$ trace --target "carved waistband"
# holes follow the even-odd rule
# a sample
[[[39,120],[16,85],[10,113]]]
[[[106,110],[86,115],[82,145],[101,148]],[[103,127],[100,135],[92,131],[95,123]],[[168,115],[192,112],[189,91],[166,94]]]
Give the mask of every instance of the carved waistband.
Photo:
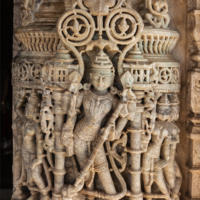
[[[87,124],[86,123],[86,122],[82,120],[82,121],[79,122],[75,130],[75,134],[81,139],[85,141],[91,142],[95,140],[97,136],[98,131],[99,131],[100,126],[101,125],[91,126]]]

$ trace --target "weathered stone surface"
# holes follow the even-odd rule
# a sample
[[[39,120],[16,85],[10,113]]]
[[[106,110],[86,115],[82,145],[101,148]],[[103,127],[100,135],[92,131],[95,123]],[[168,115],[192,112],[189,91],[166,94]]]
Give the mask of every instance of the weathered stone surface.
[[[13,199],[56,200],[77,199],[139,199],[187,199],[200,199],[200,192],[200,133],[199,129],[200,81],[199,61],[200,61],[199,15],[200,4],[198,0],[189,1],[178,0],[174,1],[166,0],[112,0],[108,1],[96,0],[92,1],[84,0],[14,0],[14,55],[12,73],[12,81],[14,89],[13,104],[14,161],[13,166]],[[25,192],[23,186],[27,187],[30,193]]]

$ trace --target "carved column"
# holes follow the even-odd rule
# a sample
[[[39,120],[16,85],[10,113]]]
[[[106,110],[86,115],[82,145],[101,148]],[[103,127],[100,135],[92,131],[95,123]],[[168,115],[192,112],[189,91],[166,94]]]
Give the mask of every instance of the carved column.
[[[144,106],[140,103],[138,103],[137,106],[138,107],[136,113],[135,117],[133,122],[131,122],[130,126],[127,131],[130,133],[130,148],[127,148],[127,152],[131,154],[131,166],[129,167],[129,171],[131,175],[131,189],[130,198],[131,200],[136,199],[143,199],[143,194],[141,190],[141,182],[138,180],[141,180],[142,167],[141,166],[141,155],[144,151],[142,147],[142,135],[144,131],[142,128],[142,114],[144,111]],[[143,92],[136,92],[136,97],[139,102],[140,102],[144,94]]]
[[[64,122],[64,116],[65,112],[63,112],[61,105],[62,93],[58,91],[54,91],[52,96],[55,101],[54,111],[53,112],[55,115],[55,132],[54,130],[55,138],[55,152],[54,150],[55,156],[55,168],[53,171],[54,177],[54,183],[53,198],[51,199],[60,199],[62,198],[61,194],[61,190],[64,184],[64,176],[66,172],[65,165],[65,150],[64,146],[61,142],[61,137],[62,129]]]
[[[189,174],[188,183],[188,199],[200,199],[200,182],[199,184],[200,176],[200,161],[199,157],[200,153],[200,99],[200,1],[196,0],[194,3],[193,11],[192,9],[188,14],[188,30],[190,35],[189,40],[190,47],[189,51],[190,59],[191,66],[188,66],[189,70],[188,71],[188,104],[190,113],[188,115],[188,120],[189,122],[187,130],[188,132],[190,147],[190,153],[188,163]]]

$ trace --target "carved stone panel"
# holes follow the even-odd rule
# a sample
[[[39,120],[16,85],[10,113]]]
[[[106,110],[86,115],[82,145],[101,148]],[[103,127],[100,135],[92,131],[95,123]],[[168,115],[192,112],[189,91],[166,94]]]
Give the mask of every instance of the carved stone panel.
[[[137,200],[148,199],[180,199],[179,191],[182,183],[182,175],[175,157],[177,145],[180,141],[179,134],[180,130],[176,122],[179,117],[179,97],[181,77],[180,72],[181,64],[171,56],[180,36],[177,31],[168,28],[170,20],[168,2],[161,0],[148,0],[138,4],[141,11],[133,9],[129,1],[121,0],[96,0],[92,1],[84,0],[54,0],[28,1],[22,2],[22,26],[14,30],[15,37],[22,49],[13,61],[12,73],[13,77],[12,83],[16,88],[14,93],[16,118],[13,123],[13,128],[15,135],[14,162],[13,166],[14,184],[13,199],[46,200],[123,199]],[[191,82],[190,89],[198,87],[199,81]],[[198,79],[196,74],[191,71],[191,80]],[[199,103],[195,101],[191,101],[191,109]]]

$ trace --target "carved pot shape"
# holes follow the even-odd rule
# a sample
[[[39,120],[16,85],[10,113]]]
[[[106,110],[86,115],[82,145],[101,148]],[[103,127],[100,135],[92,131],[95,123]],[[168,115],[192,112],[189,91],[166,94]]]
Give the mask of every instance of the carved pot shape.
[[[189,101],[190,109],[191,109],[193,113],[198,114],[200,114],[200,72],[198,71],[192,71],[191,73],[190,71],[189,81],[190,79],[189,94]]]

